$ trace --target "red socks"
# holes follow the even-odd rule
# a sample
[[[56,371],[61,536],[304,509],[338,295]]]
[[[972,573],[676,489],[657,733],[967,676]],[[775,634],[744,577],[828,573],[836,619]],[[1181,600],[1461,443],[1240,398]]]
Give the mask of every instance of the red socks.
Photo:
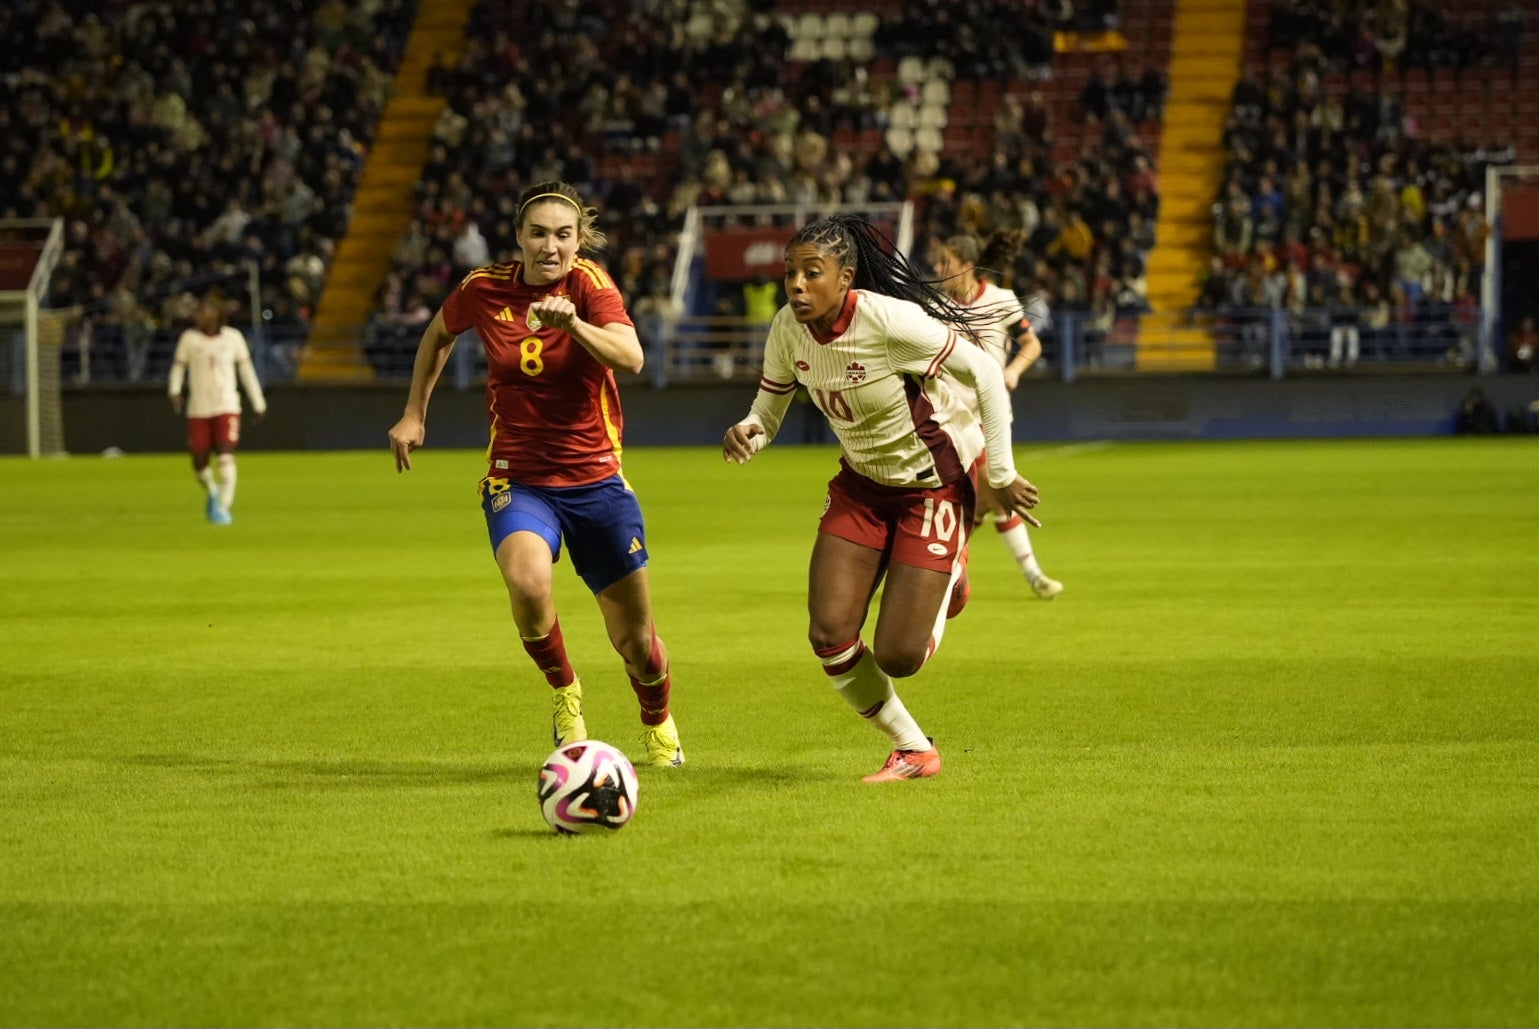
[[[650,653],[643,671],[648,681],[631,676],[629,681],[639,701],[641,722],[646,725],[659,725],[668,718],[671,680],[661,642],[654,630],[652,634]]]
[[[570,686],[575,679],[575,674],[569,662],[565,648],[563,635],[558,620],[552,626],[550,632],[543,637],[532,639],[520,637],[523,647],[554,689]]]

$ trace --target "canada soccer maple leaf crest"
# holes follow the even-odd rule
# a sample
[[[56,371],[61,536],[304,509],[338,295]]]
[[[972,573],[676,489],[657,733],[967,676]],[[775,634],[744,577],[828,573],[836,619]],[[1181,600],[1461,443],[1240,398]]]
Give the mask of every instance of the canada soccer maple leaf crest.
[[[847,380],[852,384],[858,384],[862,382],[866,379],[867,373],[866,367],[858,362],[852,361],[846,368],[845,373]]]

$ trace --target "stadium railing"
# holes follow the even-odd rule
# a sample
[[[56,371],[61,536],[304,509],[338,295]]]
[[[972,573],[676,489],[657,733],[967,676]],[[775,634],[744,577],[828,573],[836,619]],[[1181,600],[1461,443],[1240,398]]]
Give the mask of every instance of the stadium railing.
[[[1457,316],[1447,309],[1424,308],[1417,317],[1377,323],[1363,309],[1307,309],[1301,312],[1267,309],[1192,310],[1093,317],[1082,311],[1055,310],[1051,327],[1042,332],[1043,356],[1030,376],[1065,380],[1171,372],[1286,376],[1338,370],[1463,373],[1477,371],[1478,315],[1472,312]],[[657,388],[727,382],[754,383],[759,379],[767,327],[737,316],[698,316],[672,319],[642,316],[635,321],[647,354],[644,380]],[[111,383],[164,383],[180,328],[155,329],[132,377],[120,329],[103,325],[93,335],[89,382],[78,375],[80,357],[65,346],[61,379],[64,389]],[[305,357],[307,330],[301,326],[264,325],[257,333],[239,321],[232,323],[248,336],[257,370],[264,383],[292,381]],[[416,331],[383,330],[378,325],[355,327],[378,382],[409,382],[418,336]],[[484,351],[472,334],[461,340],[444,372],[443,387],[464,390],[481,388],[487,375]]]
[[[1202,310],[1093,316],[1081,311],[1055,311],[1052,327],[1042,333],[1043,356],[1031,375],[1065,379],[1172,371],[1266,374],[1274,378],[1332,368],[1389,371],[1465,372],[1475,369],[1478,322],[1457,318],[1451,310],[1427,310],[1414,319],[1374,323],[1365,310],[1331,308],[1294,311],[1265,309]],[[669,329],[642,337],[664,342],[649,345],[649,369],[654,385],[758,380],[766,328],[739,317],[679,317]]]

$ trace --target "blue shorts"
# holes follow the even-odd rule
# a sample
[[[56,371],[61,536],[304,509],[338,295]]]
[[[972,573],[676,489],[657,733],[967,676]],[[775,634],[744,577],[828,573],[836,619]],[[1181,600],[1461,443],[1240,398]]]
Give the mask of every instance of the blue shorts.
[[[575,571],[595,594],[647,564],[644,523],[638,500],[619,474],[594,484],[575,487],[536,487],[493,476],[482,480],[478,488],[494,555],[501,542],[514,532],[529,531],[542,537],[550,548],[553,561],[558,561],[564,537]]]

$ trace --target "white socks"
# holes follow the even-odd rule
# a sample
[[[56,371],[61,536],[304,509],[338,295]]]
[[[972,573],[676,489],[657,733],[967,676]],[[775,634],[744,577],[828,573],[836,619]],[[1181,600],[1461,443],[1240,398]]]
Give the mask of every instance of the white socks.
[[[995,527],[1023,571],[1032,580],[1042,577],[1043,573],[1034,555],[1025,522],[1017,515],[1006,521],[996,522]]]
[[[235,459],[233,454],[221,454],[217,456],[220,483],[218,493],[220,505],[228,512],[233,502],[237,479]]]
[[[205,466],[204,468],[195,472],[196,477],[203,486],[209,497],[216,497],[218,492],[218,488],[216,484],[213,471],[210,466]]]
[[[837,653],[819,655],[836,690],[845,701],[863,717],[874,724],[891,738],[896,749],[925,751],[931,748],[930,742],[896,694],[891,678],[879,668],[872,654],[859,639]]]

